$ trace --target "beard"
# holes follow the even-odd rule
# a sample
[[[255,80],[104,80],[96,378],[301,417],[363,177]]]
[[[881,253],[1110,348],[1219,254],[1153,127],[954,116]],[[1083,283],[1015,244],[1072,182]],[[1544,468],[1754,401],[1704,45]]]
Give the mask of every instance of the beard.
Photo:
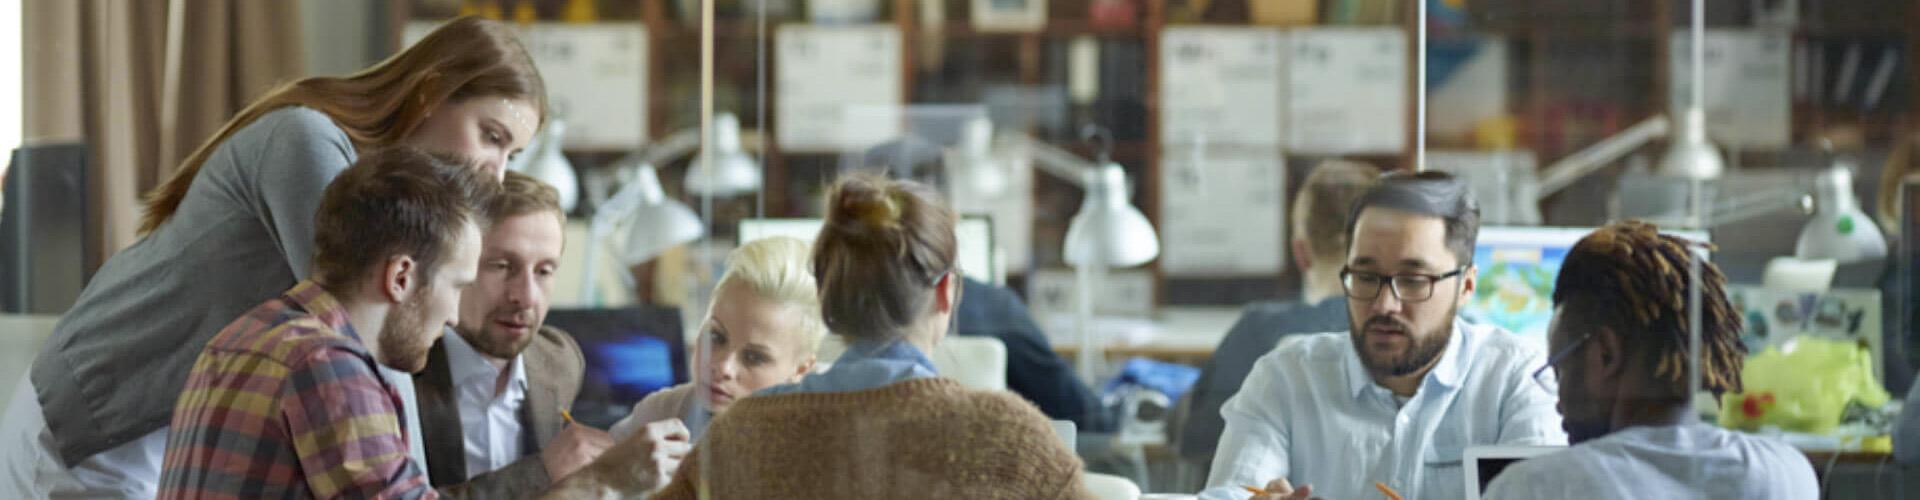
[[[395,306],[385,319],[378,340],[379,348],[376,359],[380,364],[408,373],[418,373],[424,369],[434,335],[438,333],[438,325],[431,324],[426,317],[425,292],[421,290]]]
[[[1453,318],[1458,308],[1457,299],[1445,316],[1449,320],[1426,332],[1416,332],[1411,325],[1397,318],[1385,315],[1375,316],[1358,325],[1350,325],[1350,335],[1356,351],[1365,367],[1376,376],[1389,376],[1396,377],[1410,375],[1430,366],[1443,352],[1452,335]],[[1367,340],[1368,331],[1375,327],[1390,328],[1406,334],[1409,344],[1398,352],[1377,352]]]
[[[523,352],[542,328],[542,321],[528,321],[527,334],[514,338],[505,328],[493,323],[494,318],[514,317],[523,319],[537,316],[532,311],[527,311],[523,314],[519,311],[509,309],[490,312],[483,323],[472,327],[463,320],[454,330],[477,351],[487,356],[498,359],[512,359]]]

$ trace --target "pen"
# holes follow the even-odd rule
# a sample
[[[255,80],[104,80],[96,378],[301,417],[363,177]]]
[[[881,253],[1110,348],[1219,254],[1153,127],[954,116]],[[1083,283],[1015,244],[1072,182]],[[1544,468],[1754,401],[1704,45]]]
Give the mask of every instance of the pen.
[[[1375,484],[1376,488],[1384,494],[1390,500],[1403,500],[1403,497],[1383,482],[1376,482]]]
[[[559,412],[567,424],[572,425],[577,424],[567,408],[561,407],[563,408],[559,408]]]
[[[1242,487],[1254,495],[1265,495],[1266,493],[1263,489],[1252,486],[1246,485]]]

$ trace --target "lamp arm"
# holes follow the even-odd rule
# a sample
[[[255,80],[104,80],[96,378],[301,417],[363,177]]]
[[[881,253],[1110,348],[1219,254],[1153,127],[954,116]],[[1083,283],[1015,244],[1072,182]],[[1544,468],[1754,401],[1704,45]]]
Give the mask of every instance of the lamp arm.
[[[1096,171],[1097,167],[1094,163],[1079,157],[1071,152],[1059,147],[1018,134],[1006,134],[1004,137],[1014,143],[1027,149],[1029,155],[1041,171],[1085,189],[1085,176]]]
[[[1668,135],[1673,127],[1666,115],[1655,115],[1593,145],[1567,156],[1543,169],[1536,199],[1543,200],[1651,141]]]
[[[609,198],[594,214],[589,223],[589,233],[584,250],[583,276],[581,296],[594,306],[599,306],[595,276],[603,239],[619,225],[621,220],[631,216],[638,204],[641,196],[640,182],[632,181],[623,184],[618,192]]]
[[[1742,222],[1760,217],[1781,209],[1801,206],[1807,194],[1803,189],[1777,189],[1748,195],[1715,205],[1712,210],[1712,218],[1707,225],[1711,227],[1715,227]]]

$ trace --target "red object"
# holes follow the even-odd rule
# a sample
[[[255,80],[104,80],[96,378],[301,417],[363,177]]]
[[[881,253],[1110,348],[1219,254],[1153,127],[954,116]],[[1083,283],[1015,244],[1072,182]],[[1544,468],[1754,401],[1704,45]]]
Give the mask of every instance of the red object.
[[[1095,28],[1121,30],[1134,28],[1138,23],[1138,18],[1136,4],[1133,0],[1093,0],[1089,6],[1089,16],[1091,25]]]

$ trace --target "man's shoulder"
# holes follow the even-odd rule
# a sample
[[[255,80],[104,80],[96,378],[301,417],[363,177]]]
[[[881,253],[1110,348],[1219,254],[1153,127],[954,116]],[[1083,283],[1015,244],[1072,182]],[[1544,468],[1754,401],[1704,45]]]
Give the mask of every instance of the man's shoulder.
[[[523,353],[529,377],[542,379],[551,377],[555,380],[568,381],[577,384],[584,373],[584,354],[576,340],[568,333],[556,327],[543,325],[534,336],[528,347]]]
[[[316,352],[346,352],[358,355],[365,353],[365,348],[356,340],[336,330],[316,317],[269,303],[256,308],[228,325],[208,344],[206,351],[210,353],[246,354],[263,357],[289,367],[296,367],[308,361]]]
[[[1325,359],[1330,356],[1343,355],[1353,347],[1350,333],[1342,331],[1292,335],[1282,339],[1274,349],[1262,358],[1263,363],[1269,359],[1291,361],[1300,361],[1318,359]]]
[[[1531,340],[1521,335],[1496,326],[1461,321],[1462,334],[1466,336],[1466,345],[1475,350],[1475,365],[1510,364],[1517,364],[1529,367],[1536,365],[1536,358],[1544,358],[1539,340]]]

